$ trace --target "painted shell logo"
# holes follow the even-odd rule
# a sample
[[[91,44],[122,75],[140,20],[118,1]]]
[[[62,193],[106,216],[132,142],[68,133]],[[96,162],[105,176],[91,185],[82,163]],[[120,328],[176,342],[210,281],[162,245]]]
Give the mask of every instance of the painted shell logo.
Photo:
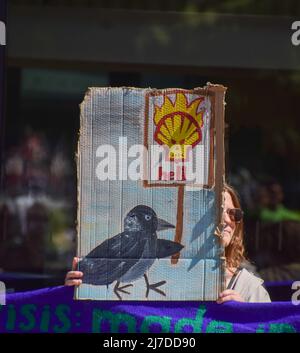
[[[154,120],[156,127],[154,135],[154,140],[161,145],[167,145],[170,150],[170,160],[179,159],[186,159],[187,146],[193,148],[202,140],[202,133],[201,129],[203,125],[203,117],[204,111],[202,110],[198,111],[199,105],[204,101],[205,97],[200,97],[188,103],[186,95],[182,93],[176,93],[175,101],[174,104],[168,96],[164,96],[164,101],[161,107],[155,105]]]

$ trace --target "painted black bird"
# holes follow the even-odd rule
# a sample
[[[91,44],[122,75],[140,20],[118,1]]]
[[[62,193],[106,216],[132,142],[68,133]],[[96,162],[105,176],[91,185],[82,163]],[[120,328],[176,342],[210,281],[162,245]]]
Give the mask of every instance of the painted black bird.
[[[171,224],[158,218],[153,209],[147,206],[142,205],[138,205],[131,210],[126,216],[124,220],[124,231],[104,241],[79,262],[79,270],[83,272],[83,283],[95,285],[108,285],[116,281],[114,292],[120,300],[122,299],[119,293],[131,294],[125,289],[133,285],[129,284],[120,287],[120,283],[129,283],[135,281],[143,276],[147,287],[146,294],[147,298],[151,289],[165,296],[164,292],[158,288],[167,282],[163,281],[150,285],[146,273],[157,259],[168,257],[181,251],[183,247],[181,244],[168,240],[162,239],[158,239],[156,232],[170,228],[176,228]]]

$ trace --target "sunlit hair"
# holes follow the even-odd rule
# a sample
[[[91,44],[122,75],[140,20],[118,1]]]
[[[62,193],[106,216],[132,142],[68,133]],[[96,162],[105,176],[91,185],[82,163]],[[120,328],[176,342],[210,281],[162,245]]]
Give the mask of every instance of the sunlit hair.
[[[245,259],[245,250],[243,242],[244,233],[244,229],[243,220],[241,222],[236,224],[236,227],[230,243],[225,249],[225,254],[227,267],[232,268],[238,268]],[[232,199],[235,208],[242,208],[236,191],[232,187],[225,183],[224,187],[224,191],[227,191],[230,195]]]

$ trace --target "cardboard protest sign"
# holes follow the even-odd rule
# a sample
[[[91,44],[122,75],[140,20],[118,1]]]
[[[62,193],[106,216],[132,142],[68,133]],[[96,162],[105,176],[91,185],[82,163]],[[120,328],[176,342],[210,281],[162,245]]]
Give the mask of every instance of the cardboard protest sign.
[[[217,226],[220,222],[224,168],[223,132],[224,128],[224,101],[225,87],[209,84],[205,87],[189,90],[178,89],[94,88],[89,89],[81,106],[81,123],[78,150],[78,244],[79,268],[84,274],[83,283],[76,291],[75,298],[80,299],[117,300],[215,300],[224,286],[223,275],[223,251],[215,234]]]

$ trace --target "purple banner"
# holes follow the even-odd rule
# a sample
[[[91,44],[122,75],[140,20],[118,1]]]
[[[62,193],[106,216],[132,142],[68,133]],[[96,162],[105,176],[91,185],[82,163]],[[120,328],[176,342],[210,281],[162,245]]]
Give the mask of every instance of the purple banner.
[[[86,333],[145,332],[159,333],[164,332],[222,332],[226,333],[300,332],[300,305],[296,306],[289,302],[279,302],[260,304],[229,302],[221,305],[213,302],[120,302],[98,301],[73,301],[74,288],[70,287],[53,287],[30,292],[11,294],[7,296],[6,306],[0,306],[0,332],[21,333],[68,333],[82,332]]]

